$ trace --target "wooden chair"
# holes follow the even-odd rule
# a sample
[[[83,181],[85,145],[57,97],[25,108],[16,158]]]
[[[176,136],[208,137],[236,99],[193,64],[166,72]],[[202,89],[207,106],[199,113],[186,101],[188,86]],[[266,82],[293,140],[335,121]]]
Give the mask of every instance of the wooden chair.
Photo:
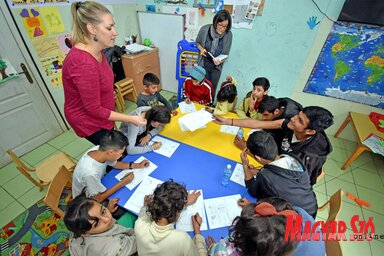
[[[6,151],[16,165],[18,170],[28,179],[42,191],[53,179],[58,172],[60,167],[63,165],[69,170],[73,171],[77,163],[69,157],[66,153],[60,152],[50,157],[39,164],[35,168],[31,168],[24,164],[18,156],[10,149]],[[38,179],[37,181],[30,173],[35,172]]]
[[[117,89],[114,90],[114,95],[115,105],[118,111],[118,112],[123,113],[125,112],[125,105],[124,98],[122,103],[121,101],[121,97],[122,96],[118,95]]]
[[[72,176],[70,171],[63,165],[64,166],[61,166],[58,172],[54,178],[53,179],[48,188],[47,194],[43,200],[43,202],[62,218],[64,217],[64,213],[59,207],[59,206],[61,195],[63,191],[66,186],[71,188],[72,186]]]
[[[323,210],[327,208],[329,208],[329,212],[328,216],[327,221],[333,221],[337,220],[337,216],[341,210],[342,204],[342,197],[344,193],[342,189],[339,189],[338,191],[334,193],[326,203],[318,208],[319,211]],[[327,255],[338,256],[342,256],[343,254],[339,241],[331,240],[332,241],[327,241],[325,242],[326,250]],[[327,229],[326,233],[327,237],[329,232]]]
[[[138,95],[135,87],[133,79],[129,78],[125,78],[115,83],[114,86],[116,91],[116,95],[118,98],[123,109],[124,110],[120,112],[125,112],[126,106],[124,99],[128,96],[132,96],[130,98],[126,98],[132,100],[133,100],[136,104]]]

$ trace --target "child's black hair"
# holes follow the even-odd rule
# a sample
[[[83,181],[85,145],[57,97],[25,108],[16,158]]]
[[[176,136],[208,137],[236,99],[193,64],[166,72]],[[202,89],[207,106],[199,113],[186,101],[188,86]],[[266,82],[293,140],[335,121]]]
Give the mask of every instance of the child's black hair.
[[[146,73],[143,78],[143,85],[147,87],[151,85],[158,85],[160,84],[160,80],[155,74],[151,73]]]
[[[258,86],[262,86],[265,92],[266,91],[269,89],[270,85],[270,83],[268,79],[264,77],[259,77],[255,79],[252,84],[253,84],[253,87]]]
[[[147,130],[148,132],[151,125],[151,121],[159,122],[159,123],[163,124],[167,124],[169,123],[171,119],[171,115],[169,110],[164,106],[160,105],[156,105],[150,109],[145,113],[145,118],[147,121]]]
[[[148,203],[148,209],[147,211],[151,214],[151,218],[153,221],[157,221],[163,218],[167,219],[168,223],[172,223],[176,222],[179,213],[183,210],[186,205],[188,193],[184,186],[172,181],[174,180],[170,180],[165,182],[157,187],[154,192],[152,201]]]
[[[127,137],[123,135],[120,131],[111,130],[106,133],[100,140],[99,145],[99,150],[101,151],[105,151],[109,149],[119,150],[123,149],[127,147],[129,143]]]
[[[217,101],[219,102],[223,102],[227,100],[229,103],[233,103],[237,95],[237,89],[235,85],[230,81],[224,81],[221,85],[220,89],[218,92],[217,97]]]
[[[88,213],[91,208],[98,202],[91,198],[87,198],[85,194],[85,188],[80,195],[75,198],[68,204],[64,218],[64,223],[68,230],[72,232],[75,238],[77,238],[83,235],[88,231],[91,230],[92,226],[91,222],[95,221],[96,225],[100,220],[96,217],[90,216]]]
[[[244,207],[240,216],[235,218],[229,232],[229,241],[233,243],[235,247],[240,250],[240,255],[271,256],[277,255],[282,256],[287,256],[292,254],[296,247],[297,242],[292,240],[286,241],[284,239],[286,220],[286,216],[277,215],[267,216],[255,216],[255,206],[263,202],[267,202],[275,206],[277,211],[290,210],[294,210],[290,203],[283,199],[275,197],[261,199],[256,203],[251,203]]]

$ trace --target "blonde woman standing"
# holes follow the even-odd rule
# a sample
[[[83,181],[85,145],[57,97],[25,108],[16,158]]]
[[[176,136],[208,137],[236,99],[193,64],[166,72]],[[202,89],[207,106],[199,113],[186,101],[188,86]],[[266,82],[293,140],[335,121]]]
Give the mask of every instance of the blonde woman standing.
[[[106,132],[113,129],[114,125],[114,121],[130,122],[140,126],[146,124],[145,119],[135,116],[131,116],[115,112],[114,93],[113,85],[114,81],[114,75],[102,50],[105,48],[114,46],[117,33],[113,16],[106,7],[96,2],[90,1],[83,2],[74,2],[71,7],[72,19],[72,38],[73,46],[64,61],[62,71],[65,102],[64,103],[64,111],[66,119],[78,136],[85,138],[97,146],[100,140]]]

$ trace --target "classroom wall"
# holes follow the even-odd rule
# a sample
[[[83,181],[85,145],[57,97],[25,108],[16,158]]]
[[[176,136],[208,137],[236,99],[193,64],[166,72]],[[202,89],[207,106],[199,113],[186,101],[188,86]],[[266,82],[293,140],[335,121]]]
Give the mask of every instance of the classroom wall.
[[[286,96],[294,98],[305,106],[316,104],[327,108],[335,115],[335,124],[327,131],[332,135],[351,109],[359,112],[368,113],[372,111],[380,112],[381,110],[364,105],[322,96],[318,96],[302,92],[316,59],[330,30],[331,24],[317,9],[312,0],[266,0],[263,15],[255,19],[252,29],[232,29],[233,37],[233,43],[229,58],[223,69],[222,78],[229,74],[234,76],[238,81],[238,90],[240,99],[252,88],[252,82],[256,77],[263,76],[268,78],[271,83],[270,94],[279,97]],[[145,4],[141,1],[131,1],[139,4],[111,4],[116,23],[116,28],[119,34],[115,44],[122,45],[126,35],[139,34],[138,22],[136,11],[145,11]],[[336,20],[345,0],[315,0],[321,9],[331,17]],[[58,106],[62,111],[63,103],[63,88],[49,88]],[[68,5],[59,7],[66,29],[70,31],[70,8]],[[211,23],[213,16],[211,10],[207,10],[204,17],[199,15],[199,26]],[[320,23],[311,31],[307,24],[308,19],[314,15]],[[354,140],[351,129],[347,128],[342,137]],[[13,9],[18,25],[22,28],[21,21],[17,16],[17,11]],[[156,5],[156,10],[161,11],[161,5]],[[32,51],[33,58],[38,58],[33,51]],[[29,47],[31,40],[26,40]],[[21,30],[25,38],[25,31]]]

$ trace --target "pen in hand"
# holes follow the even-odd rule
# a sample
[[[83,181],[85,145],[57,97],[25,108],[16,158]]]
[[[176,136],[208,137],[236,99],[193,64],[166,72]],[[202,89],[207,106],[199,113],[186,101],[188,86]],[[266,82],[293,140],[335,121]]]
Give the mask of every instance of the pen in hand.
[[[133,172],[128,172],[128,173],[124,175],[121,179],[122,180],[129,176],[133,174]]]

